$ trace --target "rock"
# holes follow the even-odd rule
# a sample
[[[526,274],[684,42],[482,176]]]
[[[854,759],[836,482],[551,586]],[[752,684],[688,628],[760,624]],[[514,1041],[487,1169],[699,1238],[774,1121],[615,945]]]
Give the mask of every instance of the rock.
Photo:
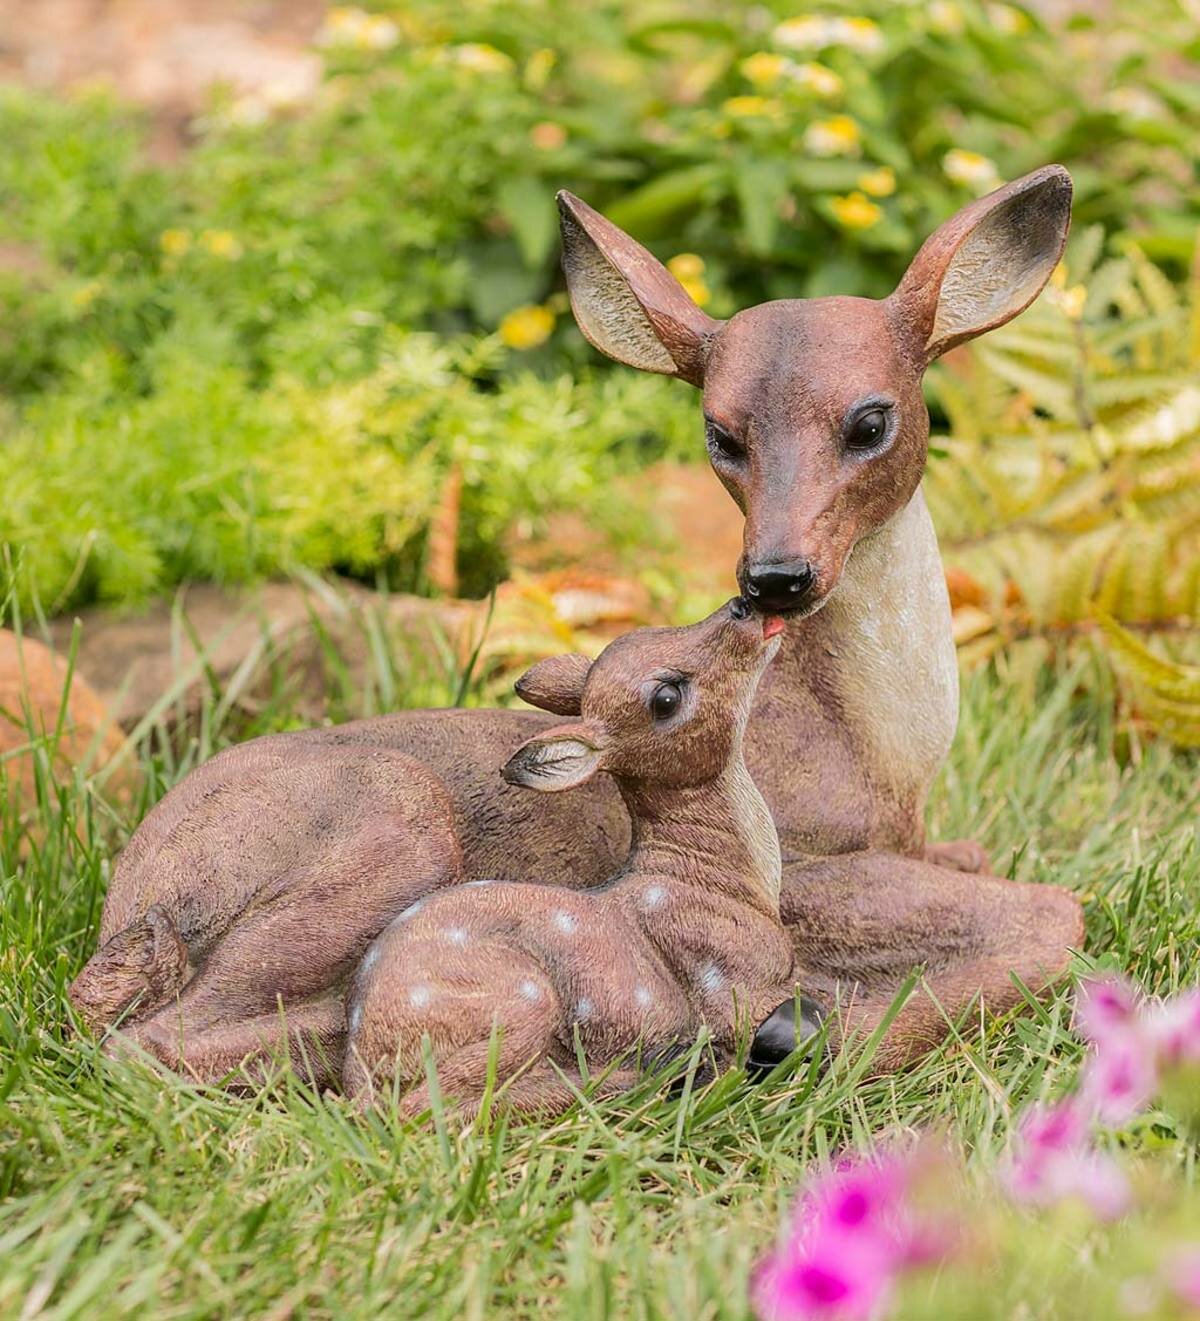
[[[78,765],[93,771],[107,764],[123,743],[122,734],[103,700],[77,671],[72,677],[59,737],[53,737],[58,725],[68,673],[66,661],[39,641],[0,629],[0,758],[4,759],[9,789],[26,801],[35,790],[35,760],[41,747],[52,753],[56,770],[61,774]]]
[[[254,709],[267,695],[281,670],[289,686],[289,709],[306,721],[325,718],[332,670],[358,692],[373,682],[376,664],[372,638],[383,640],[398,672],[410,679],[440,678],[470,652],[472,631],[484,606],[477,602],[431,601],[409,596],[384,596],[349,582],[328,583],[314,578],[304,582],[276,582],[238,589],[198,583],[182,589],[172,601],[157,602],[136,615],[95,606],[80,613],[79,668],[126,729],[153,712],[169,716],[197,711],[205,694],[216,691],[243,708]],[[74,619],[65,617],[51,624],[56,647],[66,647]]]

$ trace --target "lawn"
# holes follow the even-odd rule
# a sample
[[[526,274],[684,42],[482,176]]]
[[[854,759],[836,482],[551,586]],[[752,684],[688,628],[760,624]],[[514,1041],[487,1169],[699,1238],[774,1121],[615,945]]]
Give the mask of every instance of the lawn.
[[[385,1113],[367,1120],[285,1078],[247,1100],[192,1086],[139,1065],[115,1065],[70,1031],[64,988],[91,949],[112,856],[148,805],[225,742],[288,722],[286,683],[250,726],[232,721],[213,694],[196,722],[146,727],[136,749],[144,784],[135,804],[109,804],[92,784],[39,782],[39,803],[21,826],[14,804],[3,799],[0,1016],[5,1042],[0,1100],[0,1316],[375,1316],[748,1317],[748,1273],[771,1242],[810,1160],[924,1128],[943,1129],[967,1159],[965,1216],[981,1235],[970,1266],[919,1280],[903,1295],[900,1316],[1113,1317],[1166,1242],[1200,1236],[1195,1140],[1168,1110],[1152,1110],[1109,1139],[1132,1162],[1144,1209],[1107,1230],[1070,1211],[1030,1217],[1002,1210],[987,1188],[1019,1107],[1070,1087],[1084,1051],[1070,1027],[1072,987],[1015,1018],[961,1022],[945,1046],[905,1076],[864,1082],[864,1059],[836,1060],[826,1071],[803,1065],[754,1089],[739,1072],[677,1098],[652,1085],[618,1102],[581,1102],[552,1127],[492,1120],[467,1129],[440,1112],[432,1129],[410,1129]],[[982,837],[1002,870],[1075,889],[1085,900],[1089,941],[1078,965],[1123,969],[1158,993],[1192,982],[1200,948],[1196,762],[1161,743],[1115,741],[1103,681],[1082,682],[1093,659],[1081,651],[1070,667],[1030,683],[995,666],[968,677],[957,744],[930,806],[934,835]],[[456,677],[447,673],[443,700],[452,700]]]

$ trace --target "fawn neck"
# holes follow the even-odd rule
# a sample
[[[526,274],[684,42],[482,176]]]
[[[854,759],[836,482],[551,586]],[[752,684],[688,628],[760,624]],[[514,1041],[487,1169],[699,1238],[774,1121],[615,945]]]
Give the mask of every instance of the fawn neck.
[[[631,851],[621,874],[622,879],[645,874],[670,875],[684,882],[736,897],[778,918],[781,866],[778,838],[768,807],[751,778],[739,751],[717,778],[700,785],[681,788],[634,780],[617,781],[630,814],[633,833]]]

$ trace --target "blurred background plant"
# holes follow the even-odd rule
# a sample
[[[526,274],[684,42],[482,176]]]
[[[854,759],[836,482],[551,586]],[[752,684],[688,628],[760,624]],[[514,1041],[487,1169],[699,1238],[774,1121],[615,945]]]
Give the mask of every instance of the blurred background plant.
[[[950,431],[930,481],[968,661],[1010,654],[1016,642],[1097,637],[1101,614],[1166,640],[1165,661],[1185,666],[1197,592],[1198,312],[1189,274],[1200,216],[1200,41],[1191,0],[1061,7],[945,0],[927,4],[655,4],[414,0],[406,6],[329,9],[314,36],[323,76],[214,91],[173,160],[151,159],[147,116],[94,89],[56,98],[8,87],[0,95],[6,151],[0,163],[0,457],[6,473],[0,539],[17,549],[21,598],[53,613],[95,601],[138,602],[190,578],[230,582],[310,568],[411,590],[482,594],[514,568],[514,546],[537,541],[551,515],[573,510],[604,532],[613,555],[670,587],[670,571],[643,559],[651,500],[613,499],[614,480],[663,459],[701,459],[696,403],[686,388],[600,363],[574,329],[557,274],[554,190],[571,187],[655,250],[714,316],[769,297],[886,293],[924,235],[973,196],[1048,159],[1066,162],[1077,181],[1076,240],[1060,282],[1031,314],[930,378],[936,428]],[[1138,710],[1186,742],[1200,738],[1195,673],[1157,674],[1128,640],[1113,643],[1143,694]]]

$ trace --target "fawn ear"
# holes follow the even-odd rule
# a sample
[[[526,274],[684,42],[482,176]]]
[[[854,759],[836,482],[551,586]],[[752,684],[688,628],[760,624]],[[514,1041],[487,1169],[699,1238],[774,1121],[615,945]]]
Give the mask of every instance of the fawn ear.
[[[583,687],[592,663],[584,654],[571,653],[553,656],[538,662],[516,681],[515,690],[518,696],[533,706],[563,716],[580,716]]]
[[[598,350],[624,364],[647,371],[677,376],[697,386],[702,384],[708,344],[722,324],[701,311],[674,276],[643,247],[585,203],[566,191],[558,193],[562,241],[562,261],[574,314],[582,333]]]
[[[1049,165],[1014,181],[962,209],[927,239],[889,300],[900,333],[909,339],[913,352],[926,364],[961,342],[1000,326],[1025,309],[1042,290],[1063,252],[1070,221],[1072,178],[1061,165]]]
[[[598,728],[589,722],[555,726],[521,745],[501,770],[506,783],[548,792],[558,792],[576,787],[589,781],[601,767],[603,759],[602,737]]]

